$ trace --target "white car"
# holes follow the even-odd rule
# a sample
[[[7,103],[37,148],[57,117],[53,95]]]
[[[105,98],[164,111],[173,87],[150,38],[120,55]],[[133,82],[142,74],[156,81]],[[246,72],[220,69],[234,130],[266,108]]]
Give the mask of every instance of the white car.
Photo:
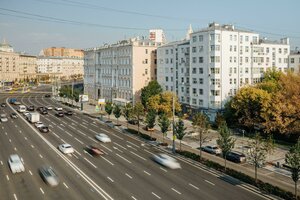
[[[213,154],[220,155],[221,153],[222,152],[220,148],[216,146],[211,146],[207,145],[209,146],[205,146],[201,148],[203,151]]]
[[[53,108],[53,107],[49,105],[47,106],[46,107],[47,110],[52,110]]]
[[[38,128],[44,126],[46,126],[41,122],[39,121],[35,123],[35,127]]]
[[[153,157],[154,161],[155,161],[160,164],[171,169],[180,169],[181,167],[180,163],[176,162],[178,161],[172,157],[165,154],[157,154],[159,155],[154,155]]]
[[[7,116],[5,115],[7,114],[1,114],[0,117],[0,121],[3,122],[7,122],[8,120]]]
[[[103,133],[98,133],[100,134],[96,134],[95,137],[96,139],[100,141],[105,143],[110,142],[111,142],[111,140],[107,135]]]
[[[26,111],[24,113],[23,111],[23,115],[25,116],[26,119],[28,117],[30,113]]]
[[[13,154],[12,156],[11,154],[8,160],[8,163],[11,170],[13,174],[21,172],[24,172],[25,170],[25,166],[24,168],[23,162],[17,154]]]
[[[65,154],[69,154],[74,153],[74,151],[73,147],[69,144],[62,144],[58,146],[58,147],[61,152]]]
[[[55,110],[57,111],[61,111],[64,110],[60,107],[56,107]]]

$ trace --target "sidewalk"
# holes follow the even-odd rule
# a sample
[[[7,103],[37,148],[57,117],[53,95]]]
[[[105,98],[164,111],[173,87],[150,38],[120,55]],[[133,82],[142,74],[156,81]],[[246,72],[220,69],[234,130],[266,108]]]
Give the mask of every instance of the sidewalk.
[[[275,167],[276,166],[267,164],[265,167],[258,169],[258,179],[276,186],[293,193],[294,191],[294,183],[291,178],[290,172],[284,169]],[[199,150],[197,149],[199,146],[199,140],[197,136],[186,136],[182,142],[182,150],[184,150],[199,154]],[[106,121],[103,119],[107,119],[107,115],[100,115],[95,109],[96,107],[87,103],[83,103],[83,111],[80,111],[80,103],[73,103],[76,107],[75,109],[88,115],[97,118],[103,117],[102,121]],[[240,171],[254,178],[254,167],[248,163],[244,164],[236,164],[231,162],[227,162],[227,167],[235,170]],[[268,157],[268,163],[275,163],[280,162],[281,164],[284,159],[285,154],[287,150],[276,148],[273,154]],[[160,143],[163,139],[162,134],[158,125],[155,126],[155,130],[151,132],[144,130],[145,125],[141,122],[140,131],[141,133],[151,135],[151,137],[155,137]],[[245,146],[247,146],[247,138],[242,137],[238,135],[233,136],[237,139],[235,150],[246,153],[247,149]],[[203,158],[205,158],[220,164],[223,165],[225,161],[220,157],[210,154],[203,152],[202,154]],[[217,132],[212,130],[210,133],[211,137],[208,143],[205,143],[205,145],[212,145],[216,144],[216,140],[218,135]],[[170,130],[164,140],[170,147],[172,144],[172,133]],[[119,128],[127,128],[127,122],[125,118],[121,116],[118,121],[123,126]],[[184,119],[184,122],[187,128],[187,131],[193,131],[192,125],[190,121]],[[109,119],[116,125],[117,120],[112,114]],[[135,125],[128,124],[129,128],[137,130],[137,126]],[[176,144],[176,148],[179,148],[179,142],[177,139]],[[101,111],[104,113],[106,111]],[[65,100],[66,102],[69,100]]]

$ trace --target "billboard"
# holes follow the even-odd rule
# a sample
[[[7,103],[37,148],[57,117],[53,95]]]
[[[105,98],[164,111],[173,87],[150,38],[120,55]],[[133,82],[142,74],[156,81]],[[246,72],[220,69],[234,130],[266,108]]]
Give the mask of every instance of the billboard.
[[[79,102],[88,102],[89,100],[88,95],[79,95]]]
[[[104,105],[105,103],[105,99],[98,99],[98,104],[100,105]]]

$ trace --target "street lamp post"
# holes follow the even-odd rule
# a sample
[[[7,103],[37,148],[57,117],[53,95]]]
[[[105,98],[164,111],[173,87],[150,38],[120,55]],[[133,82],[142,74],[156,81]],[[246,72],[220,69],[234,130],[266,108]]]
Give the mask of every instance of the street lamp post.
[[[176,152],[175,141],[176,134],[175,136],[175,96],[173,92],[172,104],[173,112],[173,139],[172,137],[173,141],[173,144],[172,151],[175,155]]]

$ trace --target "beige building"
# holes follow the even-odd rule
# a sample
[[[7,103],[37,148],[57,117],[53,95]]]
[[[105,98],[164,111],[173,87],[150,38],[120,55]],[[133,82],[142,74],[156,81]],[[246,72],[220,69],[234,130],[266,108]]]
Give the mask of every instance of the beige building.
[[[37,57],[35,56],[29,55],[25,55],[21,54],[20,56],[19,54],[19,74],[20,78],[24,78],[32,79],[36,78],[37,74]]]
[[[74,49],[62,47],[50,47],[52,48],[47,48],[42,50],[40,54],[41,56],[52,57],[64,57],[79,58],[83,58],[84,54],[84,51],[79,49]]]
[[[101,47],[85,50],[84,65],[84,82],[85,94],[88,94],[90,99],[96,100],[100,99],[104,99],[107,101],[118,102],[122,103],[130,101],[134,102],[140,99],[140,95],[141,89],[151,81],[156,79],[156,48],[161,45],[161,43],[146,39],[133,38],[133,39],[119,41],[115,44],[107,45]]]

